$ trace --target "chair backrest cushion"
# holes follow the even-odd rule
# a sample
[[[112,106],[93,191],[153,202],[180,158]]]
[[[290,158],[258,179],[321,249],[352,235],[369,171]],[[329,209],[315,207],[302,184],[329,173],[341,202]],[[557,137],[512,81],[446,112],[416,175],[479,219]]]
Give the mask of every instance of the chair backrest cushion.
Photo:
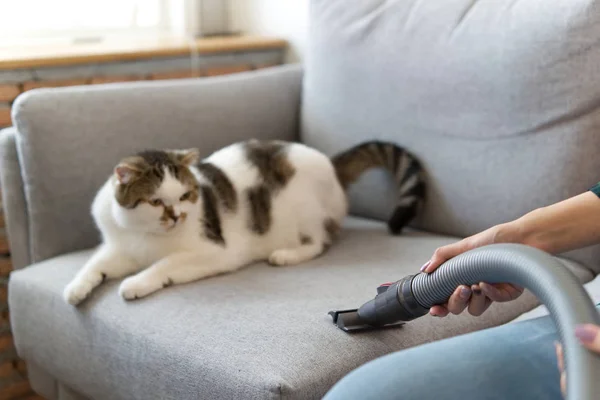
[[[303,141],[331,154],[368,139],[391,140],[405,147],[423,162],[428,182],[428,198],[426,208],[413,226],[442,234],[465,236],[582,192],[600,180],[600,53],[600,2],[592,0],[450,0],[440,1],[394,0],[312,0],[309,45],[306,56],[302,106],[301,135]],[[352,210],[356,215],[385,219],[390,214],[394,201],[394,191],[386,174],[376,171],[367,174],[351,191]],[[600,247],[574,253],[574,257],[592,264],[600,271]]]

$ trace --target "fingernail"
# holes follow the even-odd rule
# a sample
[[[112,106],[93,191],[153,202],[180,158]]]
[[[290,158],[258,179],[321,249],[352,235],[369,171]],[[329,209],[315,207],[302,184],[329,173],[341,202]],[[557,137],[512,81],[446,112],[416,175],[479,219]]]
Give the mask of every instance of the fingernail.
[[[470,289],[466,287],[462,287],[460,292],[460,296],[461,298],[466,299],[471,295],[471,293]]]
[[[584,326],[581,325],[576,327],[575,332],[576,338],[577,336],[581,342],[585,343],[590,343],[594,341],[597,335],[597,330],[591,327],[583,325]]]
[[[422,272],[430,265],[431,261],[426,262],[421,268],[420,271]]]

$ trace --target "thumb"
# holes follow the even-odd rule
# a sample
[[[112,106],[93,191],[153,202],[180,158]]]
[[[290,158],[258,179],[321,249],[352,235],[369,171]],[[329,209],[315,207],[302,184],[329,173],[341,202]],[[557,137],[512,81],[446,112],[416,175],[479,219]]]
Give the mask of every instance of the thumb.
[[[588,349],[597,353],[600,353],[600,327],[596,325],[590,324],[586,324],[577,326],[575,330],[575,334],[581,343]]]

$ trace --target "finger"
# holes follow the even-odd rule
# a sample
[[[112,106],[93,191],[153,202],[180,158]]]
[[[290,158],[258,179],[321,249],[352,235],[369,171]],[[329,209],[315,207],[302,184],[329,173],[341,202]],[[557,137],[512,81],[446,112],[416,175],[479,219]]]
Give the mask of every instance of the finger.
[[[513,300],[519,297],[523,293],[519,289],[510,284],[499,284],[493,285],[483,282],[480,285],[483,292],[487,297],[493,301],[500,302],[505,302]]]
[[[577,326],[575,330],[575,334],[581,343],[588,349],[597,353],[600,353],[600,327],[592,324],[585,324]]]
[[[500,284],[503,285],[507,285],[514,289],[519,293],[523,293],[525,288],[521,286],[514,284]]]
[[[480,285],[472,285],[472,293],[471,300],[469,304],[468,312],[474,316],[479,316],[483,314],[491,304],[493,302],[485,296],[480,287]]]
[[[468,249],[466,241],[462,240],[461,241],[448,245],[439,248],[435,250],[433,255],[431,259],[421,268],[421,272],[430,273],[434,271],[442,264],[446,261],[464,252]]]
[[[564,372],[564,361],[562,345],[558,342],[555,342],[555,347],[557,359],[557,365],[560,373]]]
[[[561,374],[560,381],[561,391],[564,398],[566,398],[567,394],[567,374],[566,372],[562,372]]]
[[[457,288],[449,299],[447,308],[451,313],[456,315],[460,314],[464,311],[468,304],[472,293],[470,287],[462,285]]]
[[[514,284],[504,283],[499,283],[501,284],[497,284],[491,285],[502,291],[506,291],[510,293],[512,295],[517,296],[523,293],[524,289],[524,288]]]
[[[448,309],[445,306],[437,305],[430,308],[430,313],[432,316],[439,317],[446,317],[449,313]]]

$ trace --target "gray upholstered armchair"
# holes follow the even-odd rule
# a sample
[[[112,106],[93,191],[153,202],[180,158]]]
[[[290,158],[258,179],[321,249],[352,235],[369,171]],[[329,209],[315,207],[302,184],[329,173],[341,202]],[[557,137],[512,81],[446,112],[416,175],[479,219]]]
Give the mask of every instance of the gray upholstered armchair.
[[[600,110],[600,28],[596,0],[559,0],[541,10],[534,0],[433,2],[314,0],[312,4],[310,41],[305,67],[285,66],[227,77],[35,90],[20,96],[14,107],[15,126],[2,132],[0,173],[14,263],[19,270],[11,275],[9,291],[13,331],[19,353],[28,363],[33,387],[48,399],[208,399],[319,398],[342,376],[368,360],[409,346],[508,322],[536,305],[531,295],[493,308],[482,317],[454,316],[443,320],[424,317],[403,327],[351,336],[335,328],[327,315],[328,310],[357,306],[373,296],[377,284],[417,272],[436,247],[585,190],[600,178]],[[65,303],[60,294],[100,239],[88,211],[93,195],[120,157],[146,147],[199,147],[205,155],[229,143],[250,137],[300,140],[329,154],[368,138],[394,140],[418,156],[427,170],[428,203],[411,230],[398,237],[389,236],[383,223],[393,204],[392,187],[383,173],[369,173],[351,191],[352,212],[339,241],[322,257],[300,266],[273,269],[260,263],[236,273],[171,288],[137,302],[124,302],[116,293],[118,281],[103,286],[77,309]],[[565,264],[586,282],[600,270],[600,249],[596,247],[564,255]]]

